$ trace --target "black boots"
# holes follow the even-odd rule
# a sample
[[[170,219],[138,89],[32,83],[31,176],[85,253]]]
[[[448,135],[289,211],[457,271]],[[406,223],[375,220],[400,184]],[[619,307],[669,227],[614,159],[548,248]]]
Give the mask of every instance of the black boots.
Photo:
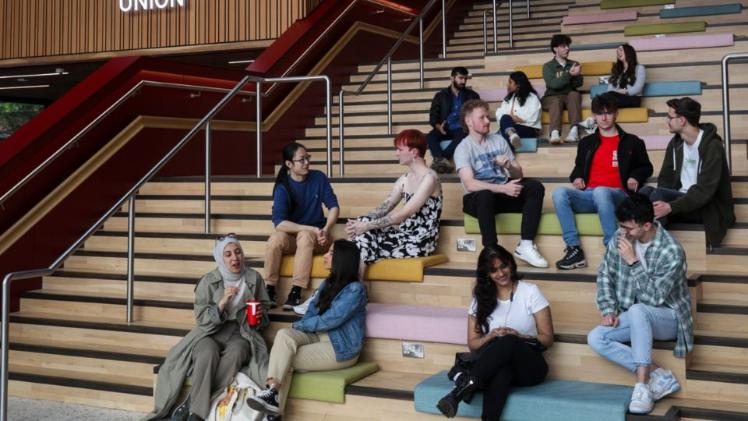
[[[459,375],[455,381],[455,385],[451,391],[438,402],[437,407],[446,417],[451,418],[456,415],[460,400],[469,403],[472,399],[473,395],[477,389],[477,385],[467,372],[464,372]]]

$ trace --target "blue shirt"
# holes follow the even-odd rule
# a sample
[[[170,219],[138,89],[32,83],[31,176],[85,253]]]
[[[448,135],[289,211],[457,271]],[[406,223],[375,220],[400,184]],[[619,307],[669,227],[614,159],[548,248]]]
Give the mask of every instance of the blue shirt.
[[[326,220],[321,206],[323,203],[328,210],[339,207],[337,199],[326,175],[318,170],[311,170],[303,182],[296,182],[289,176],[288,182],[296,203],[295,208],[291,211],[290,207],[291,203],[289,194],[281,183],[274,189],[272,212],[272,223],[276,226],[285,220],[299,224],[314,226],[320,228],[324,227]]]
[[[461,90],[458,95],[454,96],[453,94],[452,102],[452,106],[451,111],[447,118],[447,128],[452,129],[457,129],[461,127],[460,120],[460,112],[463,102],[463,93]]]

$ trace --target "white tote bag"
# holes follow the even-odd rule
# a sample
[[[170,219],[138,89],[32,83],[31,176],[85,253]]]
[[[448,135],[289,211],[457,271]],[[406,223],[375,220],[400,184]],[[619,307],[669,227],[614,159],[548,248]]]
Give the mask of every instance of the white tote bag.
[[[241,372],[238,372],[231,384],[212,402],[210,412],[206,421],[261,421],[265,415],[250,408],[246,402],[248,397],[256,395],[261,389],[248,376]]]

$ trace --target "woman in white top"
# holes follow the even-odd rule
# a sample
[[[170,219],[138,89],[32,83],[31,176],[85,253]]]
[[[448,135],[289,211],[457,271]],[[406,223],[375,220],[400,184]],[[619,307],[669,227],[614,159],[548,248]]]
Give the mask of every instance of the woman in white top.
[[[542,382],[549,370],[541,352],[553,345],[553,330],[550,306],[536,285],[520,281],[514,256],[501,246],[493,245],[485,247],[478,258],[477,278],[469,311],[468,328],[468,346],[473,353],[475,362],[471,370],[459,374],[454,378],[455,386],[452,391],[439,401],[438,408],[449,418],[455,415],[460,400],[469,399],[476,390],[484,390],[482,420],[499,421],[511,386],[532,386]]]
[[[537,137],[537,130],[541,129],[541,103],[525,72],[518,71],[510,74],[507,84],[507,94],[501,105],[496,112],[496,119],[500,126],[499,134],[508,139],[513,148],[521,147],[521,137]]]
[[[611,75],[608,81],[608,92],[612,92],[618,103],[619,108],[639,107],[641,104],[641,96],[646,80],[646,70],[644,66],[638,63],[637,56],[635,49],[628,44],[623,44],[617,48],[616,53],[617,60],[613,65],[611,71]]]

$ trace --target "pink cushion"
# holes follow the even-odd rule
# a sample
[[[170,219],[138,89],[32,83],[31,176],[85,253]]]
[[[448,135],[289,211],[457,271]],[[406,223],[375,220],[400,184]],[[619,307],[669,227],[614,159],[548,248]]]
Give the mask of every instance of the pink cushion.
[[[506,88],[496,88],[492,89],[482,89],[477,91],[481,99],[487,102],[499,102],[503,101],[507,93]],[[545,86],[539,86],[532,84],[535,89],[539,98],[542,98],[545,92]]]
[[[444,343],[463,345],[467,343],[467,321],[468,317],[466,308],[452,308],[391,304],[369,303],[367,307],[366,326],[366,337],[415,341],[420,341]]]
[[[651,135],[649,136],[642,136],[643,141],[644,140],[647,150],[666,150],[667,146],[673,135]]]
[[[636,10],[630,11],[620,11],[610,12],[591,14],[579,15],[565,16],[562,21],[562,25],[569,25],[582,24],[608,22],[621,21],[637,20],[638,16]]]
[[[664,50],[687,49],[729,46],[734,45],[734,37],[732,33],[720,33],[710,34],[668,36],[658,37],[636,38],[627,42],[638,51],[655,51]]]

